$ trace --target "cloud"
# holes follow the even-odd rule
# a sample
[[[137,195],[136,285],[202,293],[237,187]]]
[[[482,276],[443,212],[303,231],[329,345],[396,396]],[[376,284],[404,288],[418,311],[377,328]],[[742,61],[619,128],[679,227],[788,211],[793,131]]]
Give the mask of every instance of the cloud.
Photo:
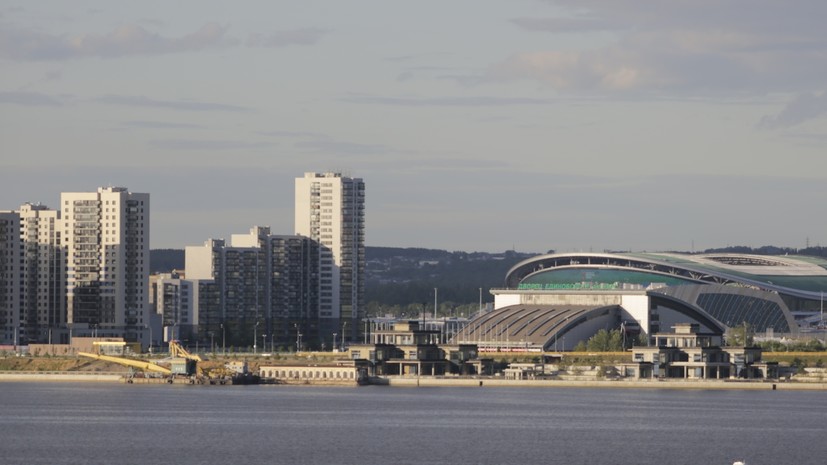
[[[107,95],[91,100],[95,103],[130,106],[163,108],[186,111],[210,111],[243,112],[250,111],[250,108],[234,105],[209,102],[200,102],[188,100],[179,100],[173,101],[157,100],[142,96],[133,96]]]
[[[492,64],[480,79],[484,82],[532,80],[560,91],[577,93],[696,97],[724,95],[764,96],[768,93],[822,90],[827,69],[824,53],[827,48],[827,31],[821,19],[827,16],[827,3],[817,0],[803,0],[791,8],[782,2],[767,0],[644,2],[633,0],[548,0],[547,3],[562,7],[569,14],[545,18],[519,18],[511,21],[521,28],[532,31],[545,31],[552,34],[578,32],[609,31],[600,45],[589,48],[549,48],[519,52]]]
[[[244,150],[266,148],[274,146],[274,143],[264,142],[253,142],[233,140],[214,140],[192,139],[166,139],[162,140],[155,140],[150,142],[151,146],[161,149],[186,151],[239,150]]]
[[[132,128],[155,129],[199,129],[204,128],[204,126],[195,124],[185,123],[177,123],[153,121],[129,121],[122,123],[123,126]]]
[[[772,116],[765,116],[760,122],[758,126],[763,129],[776,129],[794,126],[808,120],[820,117],[827,114],[827,91],[820,94],[809,92],[800,95],[790,102],[786,106],[779,114]]]
[[[319,41],[323,35],[327,34],[328,30],[313,28],[305,28],[301,29],[274,32],[268,35],[258,33],[250,35],[247,40],[247,45],[251,47],[284,47],[292,45],[313,45]]]
[[[555,101],[551,99],[535,98],[514,98],[492,97],[451,97],[417,98],[390,97],[363,95],[355,95],[344,98],[343,100],[350,103],[363,104],[405,106],[444,106],[467,107],[504,106],[547,105]]]
[[[563,18],[557,17],[555,18],[516,18],[511,20],[512,23],[525,30],[563,33],[605,31],[609,31],[619,29],[623,27],[607,19],[590,17]]]
[[[352,155],[366,155],[387,154],[395,151],[378,144],[366,144],[337,140],[330,138],[317,138],[315,139],[300,141],[295,144],[298,148],[306,149],[309,151],[335,154]]]
[[[209,23],[192,33],[176,38],[164,37],[156,33],[150,32],[138,25],[128,24],[121,26],[109,33],[103,35],[85,34],[73,36],[65,35],[54,35],[31,30],[4,28],[0,30],[0,56],[17,61],[40,61],[73,59],[90,57],[111,58],[134,55],[165,54],[199,50],[222,45],[225,41],[224,36],[227,28],[214,23]]]
[[[43,94],[35,92],[14,91],[12,92],[0,92],[0,104],[14,104],[24,106],[61,106],[64,104],[61,101],[53,97]]]

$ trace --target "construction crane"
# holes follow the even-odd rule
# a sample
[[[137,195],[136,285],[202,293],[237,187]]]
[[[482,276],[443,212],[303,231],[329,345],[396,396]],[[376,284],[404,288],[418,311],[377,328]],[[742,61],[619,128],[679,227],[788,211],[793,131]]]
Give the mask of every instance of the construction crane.
[[[203,362],[202,358],[196,354],[192,354],[185,349],[178,340],[171,340],[169,343],[169,351],[171,357],[178,357],[185,358],[197,362]]]
[[[107,361],[139,369],[144,371],[148,371],[170,375],[172,374],[172,370],[152,362],[143,361],[124,358],[83,352],[79,352],[78,355],[98,360]]]

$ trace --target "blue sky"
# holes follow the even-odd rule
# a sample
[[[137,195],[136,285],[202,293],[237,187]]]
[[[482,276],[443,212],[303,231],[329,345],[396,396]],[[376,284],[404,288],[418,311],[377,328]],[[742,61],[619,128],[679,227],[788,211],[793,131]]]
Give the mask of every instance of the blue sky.
[[[738,1],[540,0],[167,2],[2,1],[0,14],[0,209],[14,209],[27,200],[55,206],[61,191],[91,190],[106,184],[152,194],[152,248],[179,247],[247,231],[252,225],[270,225],[275,233],[292,233],[293,179],[306,171],[338,170],[367,182],[367,245],[490,251],[685,250],[732,245],[827,246],[827,27],[827,2]]]

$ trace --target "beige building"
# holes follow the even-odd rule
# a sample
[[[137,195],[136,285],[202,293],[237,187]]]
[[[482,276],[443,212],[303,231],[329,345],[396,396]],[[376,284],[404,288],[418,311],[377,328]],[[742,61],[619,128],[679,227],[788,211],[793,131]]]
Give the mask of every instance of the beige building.
[[[624,365],[622,368],[626,377],[647,378],[719,379],[742,378],[777,378],[777,364],[761,360],[762,350],[758,347],[722,347],[722,338],[718,335],[698,332],[698,324],[682,323],[673,326],[674,331],[670,333],[656,333],[653,338],[655,343],[651,346],[633,348],[633,363]]]
[[[63,243],[66,248],[67,282],[67,321],[77,335],[112,336],[123,337],[128,340],[148,342],[149,261],[150,225],[150,201],[148,193],[133,193],[122,187],[105,187],[93,192],[66,192],[61,194],[61,212],[64,224]]]

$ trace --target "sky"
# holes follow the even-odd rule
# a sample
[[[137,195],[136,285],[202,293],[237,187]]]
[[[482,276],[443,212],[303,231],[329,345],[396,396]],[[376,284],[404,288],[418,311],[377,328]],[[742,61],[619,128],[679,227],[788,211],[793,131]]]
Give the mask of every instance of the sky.
[[[267,224],[276,234],[293,234],[293,179],[311,171],[335,171],[364,179],[366,186],[366,244],[372,246],[440,248],[455,251],[686,251],[734,245],[803,247],[827,242],[827,2],[751,0],[432,0],[178,1],[0,1],[0,209],[16,209],[24,202],[39,202],[55,208],[63,191],[93,191],[100,186],[119,186],[151,194],[151,248],[184,248]]]

